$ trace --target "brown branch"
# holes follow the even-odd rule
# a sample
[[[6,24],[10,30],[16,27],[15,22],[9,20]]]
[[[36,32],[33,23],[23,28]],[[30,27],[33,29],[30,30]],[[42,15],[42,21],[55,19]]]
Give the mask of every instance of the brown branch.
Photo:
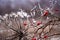
[[[51,20],[39,28],[37,30],[35,33],[38,33],[36,32],[40,29],[43,29],[47,27],[47,25],[48,25],[53,21]]]
[[[14,35],[14,37],[9,39],[6,37],[6,40],[12,40],[17,38],[18,37],[20,36],[18,35]],[[12,34],[11,38],[13,36]],[[10,37],[9,35],[8,37]]]
[[[54,34],[47,36],[49,37],[57,35],[60,35],[60,33],[56,33],[58,34]]]

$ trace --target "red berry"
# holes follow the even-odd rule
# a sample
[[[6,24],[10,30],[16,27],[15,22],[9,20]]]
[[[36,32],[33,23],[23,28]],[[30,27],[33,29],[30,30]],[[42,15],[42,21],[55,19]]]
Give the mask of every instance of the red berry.
[[[32,40],[36,40],[36,38],[32,38]]]
[[[48,36],[44,36],[44,38],[48,38]]]
[[[44,14],[44,16],[47,16],[48,15],[48,11],[45,11]]]
[[[27,24],[26,20],[25,22],[24,20],[23,25],[26,26]]]
[[[41,22],[37,22],[37,26],[43,23]]]
[[[28,24],[24,23],[24,27],[25,26]]]

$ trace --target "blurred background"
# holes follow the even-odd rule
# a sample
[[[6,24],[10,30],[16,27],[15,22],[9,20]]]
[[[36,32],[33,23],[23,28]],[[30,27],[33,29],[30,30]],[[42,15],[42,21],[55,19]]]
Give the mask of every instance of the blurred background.
[[[60,0],[0,0],[0,40],[32,40],[30,39],[34,40],[33,39],[35,40],[33,37],[37,38],[37,40],[39,39],[40,40],[42,38],[44,40],[55,40],[55,38],[58,38],[56,40],[59,39],[60,40],[60,7]],[[46,37],[50,35],[51,35],[51,34],[55,34],[58,33],[59,33],[59,34],[57,34],[59,36],[55,36],[55,35],[49,38]],[[40,38],[41,35],[42,35],[44,36]],[[36,35],[34,34],[35,32],[36,30]],[[47,33],[45,36],[44,33]],[[41,29],[38,28],[42,27],[41,28]],[[51,33],[50,31],[51,29]],[[48,39],[45,39],[46,38]]]
[[[60,16],[60,4],[60,0],[0,0],[0,15],[4,15],[5,13],[9,13],[8,14],[12,12],[13,10],[15,12],[19,10],[19,8],[29,12],[36,4],[37,6],[38,1],[43,9],[50,7],[48,8],[51,8],[52,3],[50,2],[55,1],[53,3],[56,5],[53,5],[53,9],[52,9],[54,13],[58,16]],[[57,12],[55,11],[56,9],[57,11]],[[58,10],[59,10],[59,11],[58,11]]]

